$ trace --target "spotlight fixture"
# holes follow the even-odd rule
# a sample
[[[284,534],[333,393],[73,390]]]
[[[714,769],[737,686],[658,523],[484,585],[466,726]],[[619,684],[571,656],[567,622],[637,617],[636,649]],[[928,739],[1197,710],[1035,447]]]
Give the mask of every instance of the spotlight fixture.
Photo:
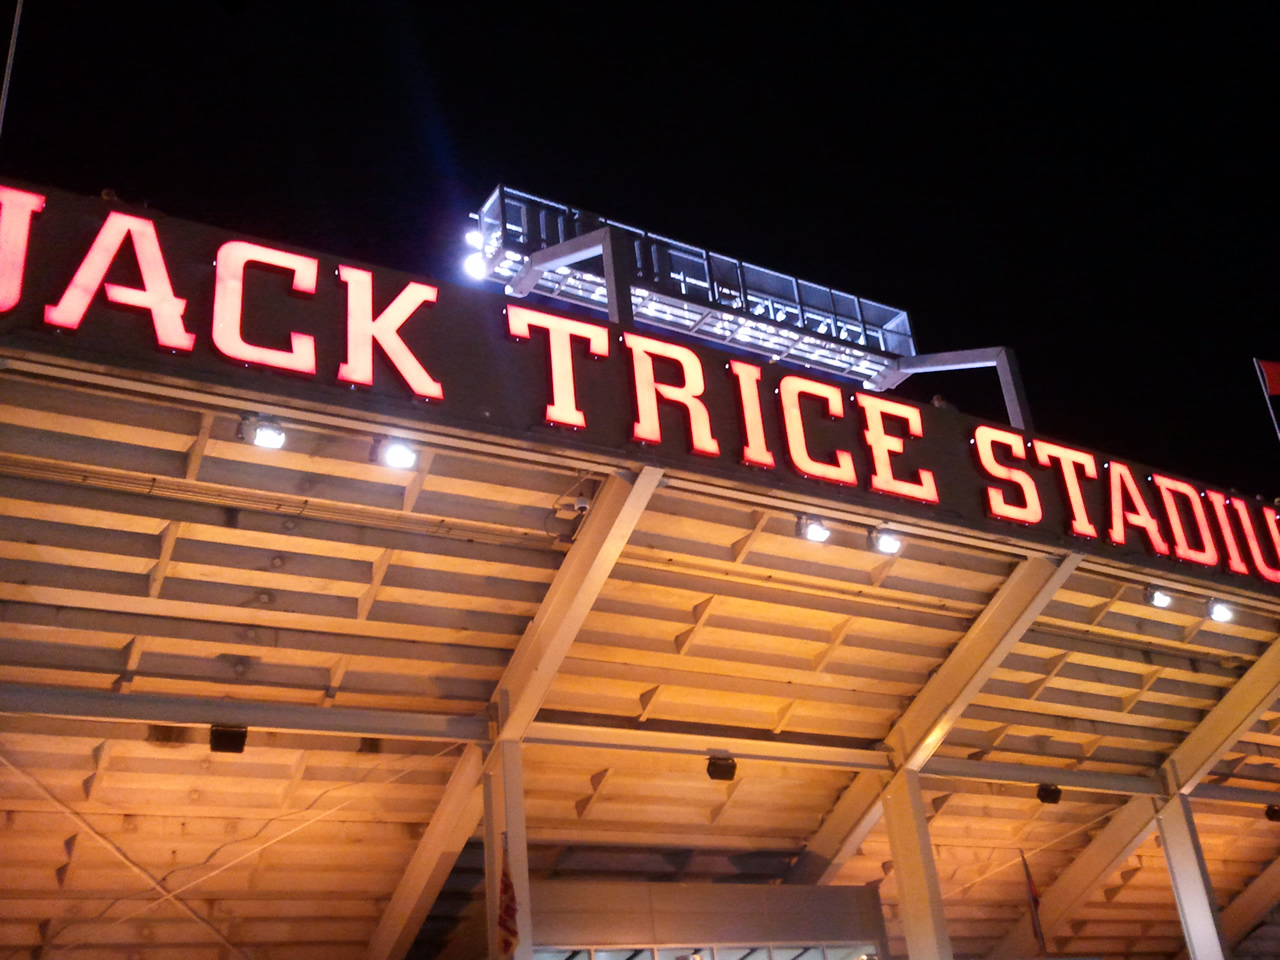
[[[211,752],[239,754],[244,752],[247,739],[247,728],[214,725],[210,729],[210,748]]]
[[[252,415],[245,415],[241,420],[237,433],[237,438],[251,442],[256,446],[268,449],[281,449],[286,441],[286,435],[279,423],[271,419]]]
[[[1280,806],[1274,805],[1265,806],[1264,815],[1267,820],[1273,822],[1280,822]]]
[[[707,769],[707,774],[710,779],[720,781],[733,781],[736,774],[736,761],[731,757],[712,756],[708,758]]]
[[[1060,787],[1054,784],[1042,783],[1037,786],[1036,797],[1042,803],[1051,805],[1057,804],[1061,801],[1062,791]]]
[[[483,254],[479,252],[475,252],[468,255],[463,262],[463,268],[466,274],[470,277],[477,280],[483,280],[487,274],[486,263]]]
[[[1214,622],[1225,623],[1232,621],[1234,616],[1233,612],[1230,606],[1223,602],[1218,600],[1211,600],[1208,605],[1208,610],[1209,616]]]
[[[393,469],[408,470],[412,469],[416,466],[418,459],[418,454],[412,446],[402,441],[393,441],[381,446],[381,458],[384,465]]]
[[[875,551],[885,554],[897,554],[903,546],[902,540],[900,536],[883,528],[878,528],[870,532],[870,544]]]
[[[799,516],[797,522],[797,536],[813,542],[822,543],[827,541],[831,535],[831,530],[819,520],[811,517]]]
[[[1148,587],[1145,591],[1145,599],[1148,604],[1157,608],[1163,609],[1168,608],[1172,605],[1173,599],[1171,594],[1163,590],[1153,587]]]
[[[484,237],[480,230],[470,230],[465,235],[465,240],[468,245],[478,250],[483,247]]]

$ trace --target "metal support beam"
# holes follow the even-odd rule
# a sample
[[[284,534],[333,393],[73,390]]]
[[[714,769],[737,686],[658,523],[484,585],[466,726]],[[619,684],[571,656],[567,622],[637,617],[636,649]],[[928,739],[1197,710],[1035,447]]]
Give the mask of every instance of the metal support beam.
[[[561,564],[535,616],[522,637],[492,698],[498,710],[499,740],[485,764],[479,761],[460,780],[456,771],[445,792],[449,798],[456,779],[465,795],[457,799],[449,820],[427,848],[427,834],[419,846],[424,862],[415,854],[393,900],[371,942],[368,960],[400,960],[410,945],[466,841],[479,824],[486,802],[481,782],[482,773],[497,774],[519,794],[519,762],[512,768],[506,743],[519,744],[537,712],[565,656],[661,478],[662,470],[645,466],[634,480],[618,475],[610,476],[595,498],[573,544]],[[519,843],[527,882],[527,853],[523,836]],[[430,835],[439,817],[437,812],[427,829]],[[532,932],[523,938],[531,948]],[[503,810],[510,817],[510,805]],[[510,838],[509,849],[517,844]]]
[[[876,376],[872,387],[877,390],[888,390],[898,385],[914,373],[937,372],[993,367],[997,370],[1009,422],[1015,428],[1029,431],[1033,429],[1028,403],[1015,356],[1011,348],[1000,346],[897,358]]]
[[[508,286],[509,296],[522,298],[533,292],[544,273],[598,256],[603,257],[605,278],[608,291],[608,309],[610,322],[629,326],[632,320],[631,277],[624,275],[622,268],[625,258],[615,254],[625,239],[616,228],[607,226],[533,253]]]
[[[968,705],[1078,565],[1083,557],[1071,553],[1056,565],[1043,558],[1031,558],[1019,564],[928,683],[919,692],[885,739],[896,765],[918,772],[936,751]],[[864,773],[847,789],[812,839],[787,878],[788,883],[831,883],[881,817],[881,777]]]
[[[1275,859],[1243,890],[1221,912],[1221,929],[1224,942],[1233,948],[1242,941],[1267,915],[1280,901],[1280,859]],[[1189,954],[1184,950],[1176,960],[1188,960]]]
[[[369,942],[366,960],[403,960],[462,849],[479,824],[483,806],[478,786],[483,768],[481,750],[475,745],[467,745],[456,765],[428,825]]]
[[[610,476],[594,500],[575,541],[556,574],[534,618],[525,631],[492,697],[500,710],[499,739],[522,739],[547,693],[565,657],[663,475],[659,468],[644,467],[633,481],[620,475]]]
[[[1189,800],[1180,793],[1159,812],[1157,820],[1162,846],[1170,874],[1190,960],[1226,960],[1221,922],[1194,822]]]
[[[1191,795],[1199,781],[1280,696],[1280,642],[1274,642],[1167,758],[1161,769],[1167,794]],[[1157,825],[1156,818],[1167,804],[1144,797],[1133,797],[1044,894],[1041,903],[1041,922],[1048,937],[1056,926],[1132,853]],[[989,960],[1010,960],[1029,955],[1035,946],[1028,917],[1024,916],[990,954]]]
[[[943,910],[941,893],[919,783],[919,773],[905,768],[893,777],[882,798],[888,836],[899,895],[898,906],[904,928],[909,960],[952,960],[953,955]]]
[[[213,725],[242,726],[250,729],[319,732],[348,735],[448,741],[487,742],[488,725],[482,718],[438,715],[357,708],[328,708],[239,700],[218,700],[193,696],[129,693],[29,684],[0,683],[0,713],[28,714],[96,719],[128,720],[177,725]]]
[[[1115,872],[1149,834],[1153,825],[1156,803],[1149,797],[1134,797],[1116,813],[1094,840],[1059,876],[1051,888],[1041,897],[1040,917],[1045,936],[1050,937],[1054,929],[1095,887],[1100,881]],[[1029,914],[1024,914],[989,956],[987,960],[1022,960],[1035,954],[1037,947]]]

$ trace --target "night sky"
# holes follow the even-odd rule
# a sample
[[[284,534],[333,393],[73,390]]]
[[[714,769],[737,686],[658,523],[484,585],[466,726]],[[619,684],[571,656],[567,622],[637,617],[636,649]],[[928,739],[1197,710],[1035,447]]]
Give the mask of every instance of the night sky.
[[[498,181],[725,254],[909,310],[921,353],[1005,344],[1017,351],[1038,432],[1252,494],[1280,495],[1280,449],[1251,360],[1280,357],[1277,282],[1277,27],[1264,5],[1179,16],[1164,6],[1151,18],[1030,4],[1023,15],[848,13],[804,17],[779,4],[768,18],[740,5],[715,5],[715,16],[653,5],[534,6],[538,14],[509,15],[493,4],[90,3],[26,0],[0,148],[0,174],[93,195],[105,188],[172,215],[449,280],[460,280],[466,219]],[[912,378],[901,391],[920,400],[940,392],[965,412],[1000,419],[1003,410],[994,371]],[[13,4],[0,4],[6,36]]]

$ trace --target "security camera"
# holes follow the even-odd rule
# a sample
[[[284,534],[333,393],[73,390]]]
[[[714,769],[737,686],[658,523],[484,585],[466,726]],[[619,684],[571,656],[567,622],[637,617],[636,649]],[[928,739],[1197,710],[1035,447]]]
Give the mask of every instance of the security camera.
[[[584,514],[589,510],[590,504],[590,499],[584,496],[578,496],[574,502],[574,510],[580,514]]]

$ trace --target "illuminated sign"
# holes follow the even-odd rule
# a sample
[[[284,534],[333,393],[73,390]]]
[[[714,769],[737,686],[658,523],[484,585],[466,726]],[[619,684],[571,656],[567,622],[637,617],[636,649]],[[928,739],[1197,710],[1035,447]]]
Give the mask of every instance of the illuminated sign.
[[[637,326],[618,328],[599,318],[571,317],[472,288],[430,283],[400,273],[228,234],[219,230],[58,192],[0,183],[0,348],[11,353],[43,353],[214,383],[555,446],[572,447],[831,499],[1170,569],[1180,567],[1228,582],[1244,577],[1280,584],[1280,527],[1275,509],[1151,470],[939,409],[862,391],[779,365],[760,366],[734,354]]]

